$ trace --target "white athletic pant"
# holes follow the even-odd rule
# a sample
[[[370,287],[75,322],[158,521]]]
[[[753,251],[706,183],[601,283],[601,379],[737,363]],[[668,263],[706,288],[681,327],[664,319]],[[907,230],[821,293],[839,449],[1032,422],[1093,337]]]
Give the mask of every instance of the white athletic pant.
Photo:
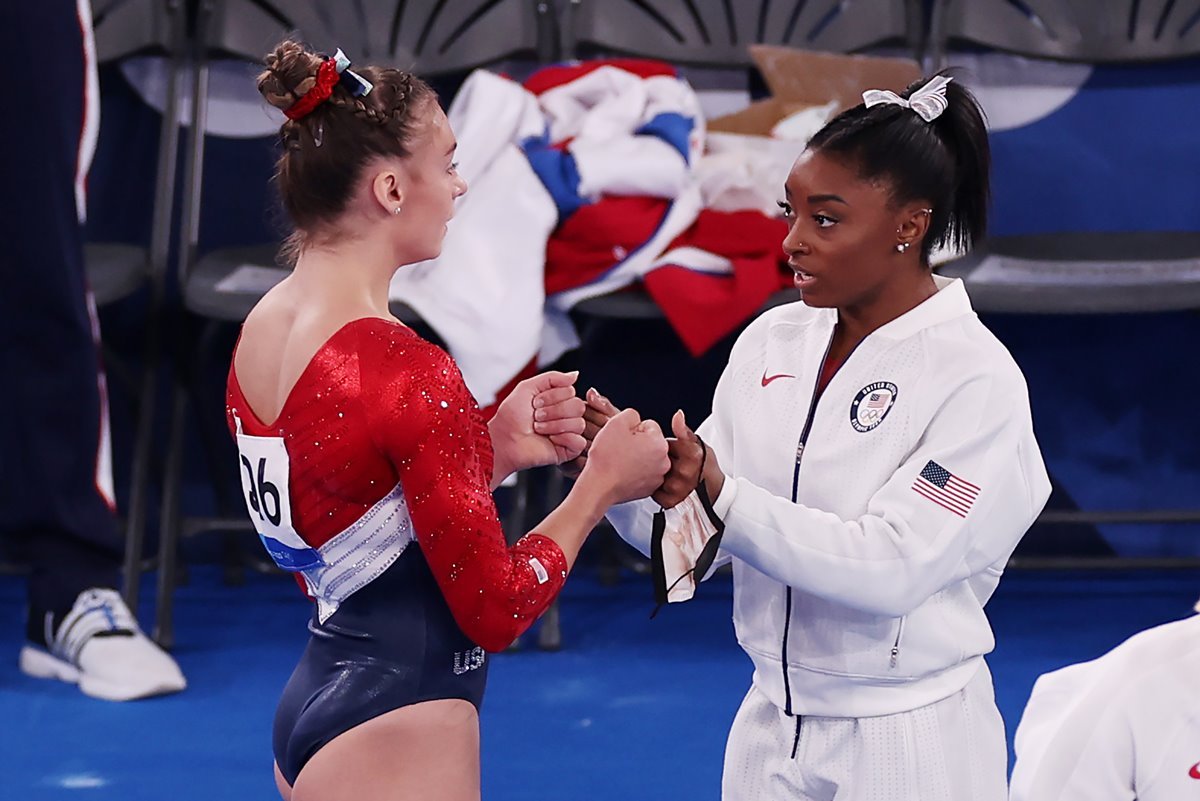
[[[985,665],[963,690],[939,702],[907,712],[871,718],[829,718],[806,716],[800,718],[797,740],[797,717],[789,717],[752,686],[735,717],[727,744],[722,785],[722,801],[1005,801],[1007,794],[1007,755],[1004,724],[996,706],[990,673]]]

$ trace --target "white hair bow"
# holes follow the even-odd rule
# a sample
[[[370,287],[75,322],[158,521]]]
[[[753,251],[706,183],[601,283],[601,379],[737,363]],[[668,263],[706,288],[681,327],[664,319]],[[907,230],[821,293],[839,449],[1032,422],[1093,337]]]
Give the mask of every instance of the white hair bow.
[[[351,61],[339,47],[334,56],[335,68],[340,77],[340,83],[355,97],[362,97],[368,95],[373,89],[373,84],[354,71],[349,69]]]
[[[892,91],[875,89],[865,91],[862,95],[866,108],[881,104],[895,104],[910,109],[916,113],[927,123],[931,122],[941,115],[947,108],[946,87],[953,78],[944,75],[935,77],[913,93],[908,99],[902,98]]]

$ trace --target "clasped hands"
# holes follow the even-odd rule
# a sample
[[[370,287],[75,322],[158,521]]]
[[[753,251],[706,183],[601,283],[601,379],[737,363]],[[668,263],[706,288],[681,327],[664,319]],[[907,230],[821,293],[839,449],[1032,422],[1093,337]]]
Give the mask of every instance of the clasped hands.
[[[634,449],[651,463],[643,466],[654,476],[664,464],[655,445],[664,436],[652,420],[644,420],[632,409],[621,410],[593,388],[582,399],[575,394],[575,385],[579,372],[566,373],[551,371],[520,382],[501,404],[489,425],[495,456],[494,487],[512,472],[538,466],[558,464],[568,476],[577,477],[585,468],[594,443],[609,421],[621,416],[623,434],[642,434],[635,447],[628,439],[621,439],[621,446]],[[690,428],[681,409],[671,420],[673,437],[665,438],[666,454],[669,463],[655,489],[643,491],[655,481],[640,482],[641,498],[647,494],[663,508],[673,508],[695,490],[701,478],[701,469],[710,498],[716,500],[725,480],[716,455]],[[615,431],[612,444],[618,445]]]
[[[649,496],[664,509],[673,508],[689,496],[698,486],[702,478],[709,496],[714,501],[720,495],[725,476],[721,469],[717,454],[689,427],[683,410],[678,410],[670,421],[673,437],[667,438],[670,468],[663,477],[662,484]],[[587,462],[590,445],[611,419],[622,412],[607,398],[593,388],[587,390],[584,417],[585,426],[583,436],[588,445],[581,454],[563,467],[569,475],[583,469]]]

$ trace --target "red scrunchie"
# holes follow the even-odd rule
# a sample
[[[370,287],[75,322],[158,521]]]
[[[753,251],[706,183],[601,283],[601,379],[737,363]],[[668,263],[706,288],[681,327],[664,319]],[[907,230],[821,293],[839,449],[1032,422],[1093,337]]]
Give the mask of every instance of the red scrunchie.
[[[297,120],[312,112],[318,105],[330,97],[333,89],[340,79],[334,59],[328,57],[318,69],[315,85],[295,103],[284,111],[285,116],[292,120]]]

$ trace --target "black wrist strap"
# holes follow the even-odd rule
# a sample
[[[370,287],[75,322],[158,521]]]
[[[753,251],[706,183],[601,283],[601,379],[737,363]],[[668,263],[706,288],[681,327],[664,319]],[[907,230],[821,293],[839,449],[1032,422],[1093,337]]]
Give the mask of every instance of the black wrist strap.
[[[698,582],[704,579],[716,558],[725,527],[725,523],[716,513],[704,479],[704,466],[707,455],[707,445],[698,437],[703,450],[700,478],[696,489],[698,497],[704,510],[715,530],[715,534],[708,540],[697,559],[693,569]]]
[[[666,583],[665,568],[662,551],[662,540],[665,533],[665,511],[661,509],[653,515],[650,548],[652,582],[656,606],[649,617],[654,618],[662,607],[667,604],[669,591],[677,584],[690,574],[696,576],[699,583],[704,578],[716,558],[725,527],[724,522],[716,514],[704,480],[704,472],[708,449],[703,440],[697,437],[702,449],[700,472],[696,488],[697,495],[704,510],[716,532],[706,543],[693,567],[678,578],[669,588]]]

